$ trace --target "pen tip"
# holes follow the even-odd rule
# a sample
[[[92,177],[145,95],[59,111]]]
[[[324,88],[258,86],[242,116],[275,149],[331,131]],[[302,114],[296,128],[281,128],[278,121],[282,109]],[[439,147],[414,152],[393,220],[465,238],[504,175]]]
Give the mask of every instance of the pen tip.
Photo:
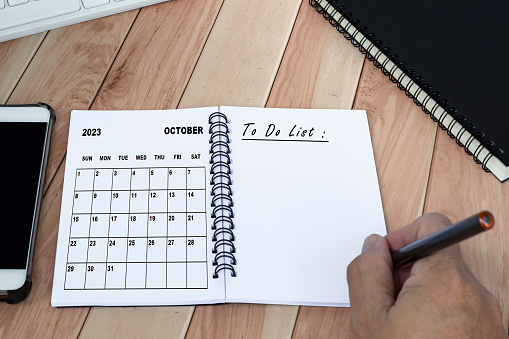
[[[479,222],[481,226],[485,229],[490,229],[494,224],[494,218],[492,213],[487,211],[484,211],[479,214]]]

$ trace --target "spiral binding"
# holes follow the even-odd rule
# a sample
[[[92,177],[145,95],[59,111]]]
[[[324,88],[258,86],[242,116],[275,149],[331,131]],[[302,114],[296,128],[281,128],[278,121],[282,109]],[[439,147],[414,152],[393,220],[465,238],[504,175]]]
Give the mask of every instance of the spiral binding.
[[[504,153],[501,149],[492,149],[494,142],[490,140],[479,141],[486,135],[477,130],[475,124],[462,124],[467,120],[466,116],[457,114],[458,110],[445,99],[440,97],[440,93],[432,90],[431,85],[424,82],[424,78],[415,74],[415,70],[408,68],[404,61],[400,61],[398,55],[392,54],[389,47],[383,46],[384,42],[375,38],[375,34],[368,32],[368,27],[360,25],[360,20],[353,18],[353,14],[347,11],[346,7],[338,3],[342,0],[309,0],[310,5],[316,9],[331,25],[364,54],[378,68],[410,98],[442,129],[462,147],[468,155],[472,156],[475,162],[481,165],[484,171],[490,172],[487,165],[491,157]],[[458,123],[461,127],[455,136],[452,131]],[[466,131],[469,135],[464,144],[460,141]],[[479,143],[473,152],[469,149],[474,141]],[[426,108],[431,101],[435,101],[431,109]],[[446,126],[444,122],[447,117],[452,119]],[[486,150],[483,160],[480,160],[481,153]],[[408,77],[409,81],[404,85],[403,81]],[[440,107],[443,111],[437,116]],[[389,62],[394,64],[388,69]],[[379,61],[383,56],[386,60]],[[339,13],[339,19],[334,17]],[[359,34],[363,38],[358,39]],[[366,42],[370,45],[365,46]],[[321,3],[325,3],[324,7]]]
[[[212,263],[215,267],[213,278],[218,278],[221,271],[224,270],[231,271],[231,276],[235,277],[236,273],[235,266],[237,262],[235,256],[236,249],[234,244],[235,238],[233,230],[234,226],[233,220],[234,216],[233,209],[233,192],[231,188],[232,183],[231,176],[230,140],[228,132],[228,123],[227,118],[222,112],[214,112],[209,116],[210,152],[211,156],[210,161],[211,166],[210,173],[212,176],[210,184],[212,185],[211,193],[212,199],[211,203],[213,220],[211,228],[214,231],[212,239],[214,243],[212,251],[215,255]]]

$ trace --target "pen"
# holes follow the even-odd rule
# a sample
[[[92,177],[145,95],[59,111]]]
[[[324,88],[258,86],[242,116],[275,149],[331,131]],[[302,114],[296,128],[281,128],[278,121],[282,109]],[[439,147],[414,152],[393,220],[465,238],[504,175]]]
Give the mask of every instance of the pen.
[[[391,253],[394,268],[395,267],[400,267],[407,264],[428,256],[437,251],[466,239],[493,227],[494,223],[494,219],[493,214],[487,211],[483,211],[457,223],[449,226],[437,232],[427,236]]]

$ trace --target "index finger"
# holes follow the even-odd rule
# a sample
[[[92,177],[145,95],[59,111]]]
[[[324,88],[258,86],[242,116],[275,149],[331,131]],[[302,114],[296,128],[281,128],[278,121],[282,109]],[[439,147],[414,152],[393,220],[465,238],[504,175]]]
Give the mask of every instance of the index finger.
[[[394,251],[412,243],[419,239],[436,232],[452,224],[452,223],[447,217],[442,214],[436,213],[429,214],[425,214],[417,219],[413,222],[401,228],[387,234],[385,237],[389,245],[391,251]]]

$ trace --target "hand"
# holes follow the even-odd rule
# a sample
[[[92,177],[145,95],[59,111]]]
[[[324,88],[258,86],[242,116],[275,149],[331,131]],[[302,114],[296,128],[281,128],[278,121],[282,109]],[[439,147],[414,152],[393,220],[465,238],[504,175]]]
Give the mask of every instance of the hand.
[[[371,235],[365,240],[361,254],[350,264],[347,271],[351,308],[351,323],[350,334],[352,338],[509,338],[503,326],[501,309],[495,297],[487,291],[473,275],[462,259],[459,244],[449,247],[418,261],[409,267],[394,269],[391,258],[390,252],[452,224],[445,216],[438,214],[428,214],[419,218],[412,223],[383,237],[376,235]]]

